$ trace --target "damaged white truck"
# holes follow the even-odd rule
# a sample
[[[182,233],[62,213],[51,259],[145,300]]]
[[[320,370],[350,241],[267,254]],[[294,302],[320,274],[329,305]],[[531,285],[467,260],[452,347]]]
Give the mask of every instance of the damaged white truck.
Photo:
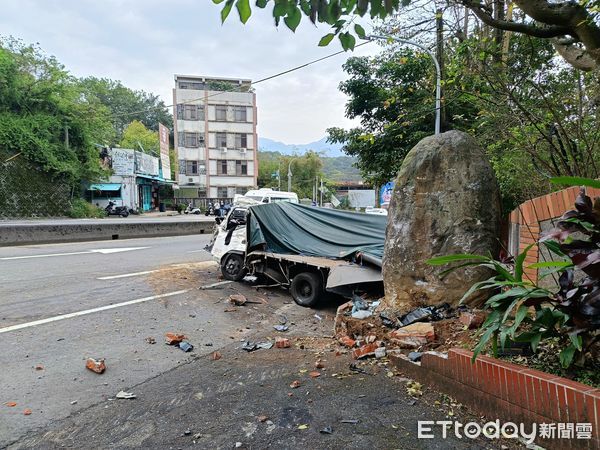
[[[263,284],[288,288],[295,302],[302,306],[314,306],[329,292],[349,297],[356,291],[382,291],[381,262],[384,244],[387,217],[285,203],[274,203],[251,206],[234,206],[224,220],[217,223],[213,238],[207,248],[219,263],[224,279],[240,281],[247,275],[253,275]]]

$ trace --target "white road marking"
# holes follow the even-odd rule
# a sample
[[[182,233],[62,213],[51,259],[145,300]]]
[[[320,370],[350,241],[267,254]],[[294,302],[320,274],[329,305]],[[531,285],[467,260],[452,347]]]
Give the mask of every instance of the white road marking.
[[[144,275],[156,272],[159,270],[149,270],[151,271],[146,271],[117,275],[101,277],[97,278],[97,280],[109,280],[123,278],[138,276]]]
[[[121,248],[99,249],[90,250],[79,252],[58,253],[54,254],[31,255],[25,256],[1,257],[0,260],[9,260],[28,259],[37,258],[52,257],[63,256],[78,255],[96,253],[105,254],[109,254],[129,251],[136,250],[146,249],[150,247],[135,247],[131,248]]]
[[[118,248],[100,249],[90,250],[90,252],[97,253],[105,254],[109,254],[123,252],[137,250],[146,249],[150,247],[133,247],[131,248]]]
[[[195,250],[193,251],[187,251],[187,253],[193,253],[202,252],[206,252],[206,250]]]
[[[188,289],[167,293],[133,300],[86,310],[61,315],[39,320],[2,328],[0,328],[0,334],[26,328],[71,318],[103,311],[153,300],[183,294],[189,291]]]
[[[4,257],[0,258],[0,260],[10,260],[25,259],[38,258],[51,257],[62,256],[75,255],[88,254],[91,252],[87,251],[83,251],[85,252],[81,252],[59,253],[55,254],[35,255],[24,256],[8,257]]]

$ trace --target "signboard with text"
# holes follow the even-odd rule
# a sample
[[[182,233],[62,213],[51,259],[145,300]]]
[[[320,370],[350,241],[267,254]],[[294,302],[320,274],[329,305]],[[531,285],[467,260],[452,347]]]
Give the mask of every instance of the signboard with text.
[[[169,129],[165,126],[163,124],[159,124],[159,131],[160,153],[160,158],[162,165],[162,176],[164,179],[171,180],[171,171],[169,155]]]
[[[113,148],[110,150],[110,154],[112,162],[112,167],[114,175],[127,176],[131,176],[134,174],[135,166],[135,152],[130,149]]]

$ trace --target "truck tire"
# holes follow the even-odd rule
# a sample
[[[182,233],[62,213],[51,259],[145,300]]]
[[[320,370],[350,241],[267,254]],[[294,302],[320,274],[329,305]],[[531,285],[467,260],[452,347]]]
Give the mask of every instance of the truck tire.
[[[221,263],[221,271],[224,278],[228,280],[235,281],[239,281],[244,278],[247,272],[246,268],[244,266],[244,260],[243,256],[235,253],[229,253],[224,256]]]
[[[320,274],[309,272],[302,272],[295,276],[292,280],[290,287],[290,292],[295,302],[299,305],[305,307],[310,307],[315,306],[318,302],[323,290],[321,277]]]

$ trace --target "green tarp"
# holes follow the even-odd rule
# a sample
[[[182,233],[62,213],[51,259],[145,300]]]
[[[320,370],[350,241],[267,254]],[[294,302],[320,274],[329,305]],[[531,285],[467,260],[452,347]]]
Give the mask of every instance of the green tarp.
[[[357,252],[362,252],[378,259],[382,259],[383,253],[387,216],[373,215],[280,202],[249,207],[248,238],[249,250],[264,250],[276,253],[312,256],[340,259],[348,259]]]

